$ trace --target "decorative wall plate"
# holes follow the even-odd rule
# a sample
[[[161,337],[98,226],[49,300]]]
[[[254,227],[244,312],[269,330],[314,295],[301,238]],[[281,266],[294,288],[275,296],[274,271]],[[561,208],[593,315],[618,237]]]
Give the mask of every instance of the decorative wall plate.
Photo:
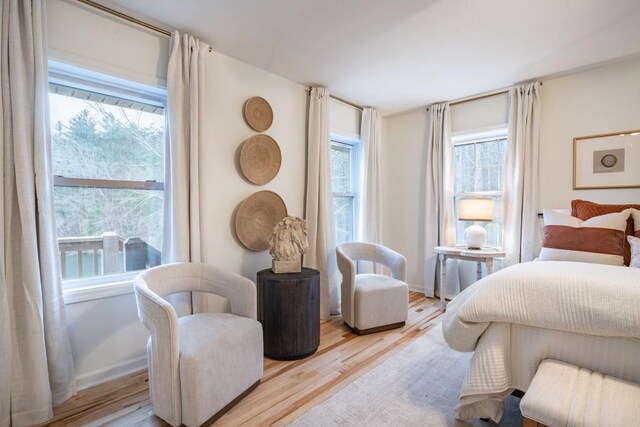
[[[244,142],[240,154],[240,167],[242,172],[246,179],[255,184],[260,185],[266,184],[276,176],[281,166],[281,152],[279,147],[275,140],[269,136],[264,134],[259,134],[251,137]]]
[[[269,248],[269,239],[277,223],[283,218],[287,216],[287,209],[285,203],[279,195],[270,191],[259,191],[246,198],[239,206],[237,210],[235,222],[236,235],[241,243],[248,249],[255,251],[262,251]]]
[[[256,96],[248,99],[245,103],[243,111],[246,122],[253,130],[260,132],[266,131],[271,125],[273,121],[273,112],[271,106],[264,98]]]

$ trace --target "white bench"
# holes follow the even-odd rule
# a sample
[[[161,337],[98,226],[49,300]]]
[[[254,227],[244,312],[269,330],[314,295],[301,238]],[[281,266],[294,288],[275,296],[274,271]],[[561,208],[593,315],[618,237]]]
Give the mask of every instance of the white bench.
[[[563,362],[547,359],[542,362],[529,388],[519,404],[524,418],[524,427],[547,426],[551,427],[586,426],[640,426],[640,385],[598,373]]]

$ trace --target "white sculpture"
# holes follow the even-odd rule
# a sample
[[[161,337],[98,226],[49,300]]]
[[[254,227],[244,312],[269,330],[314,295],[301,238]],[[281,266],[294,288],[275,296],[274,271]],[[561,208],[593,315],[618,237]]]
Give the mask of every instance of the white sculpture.
[[[272,264],[272,271],[275,273],[282,273],[301,272],[302,266],[302,256],[308,251],[307,230],[307,222],[299,217],[291,216],[287,216],[280,221],[275,227],[269,241],[270,253],[273,259]]]

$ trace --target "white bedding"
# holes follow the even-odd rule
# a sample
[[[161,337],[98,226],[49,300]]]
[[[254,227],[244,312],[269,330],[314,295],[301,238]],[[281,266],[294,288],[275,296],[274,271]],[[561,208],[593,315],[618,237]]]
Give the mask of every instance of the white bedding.
[[[497,422],[501,418],[503,400],[513,389],[526,390],[540,362],[546,358],[552,358],[631,381],[640,382],[640,364],[638,358],[640,347],[640,269],[601,265],[566,262],[534,262],[512,266],[485,278],[468,288],[450,303],[443,320],[443,330],[445,338],[451,347],[460,351],[475,351],[456,411],[456,417],[463,419],[488,417]]]

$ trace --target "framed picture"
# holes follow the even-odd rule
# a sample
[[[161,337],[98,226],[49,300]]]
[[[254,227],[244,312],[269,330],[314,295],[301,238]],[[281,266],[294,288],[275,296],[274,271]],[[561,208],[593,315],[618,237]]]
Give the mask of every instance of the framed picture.
[[[640,130],[579,137],[573,139],[574,149],[573,180],[573,189],[596,189],[629,188],[640,187]]]

